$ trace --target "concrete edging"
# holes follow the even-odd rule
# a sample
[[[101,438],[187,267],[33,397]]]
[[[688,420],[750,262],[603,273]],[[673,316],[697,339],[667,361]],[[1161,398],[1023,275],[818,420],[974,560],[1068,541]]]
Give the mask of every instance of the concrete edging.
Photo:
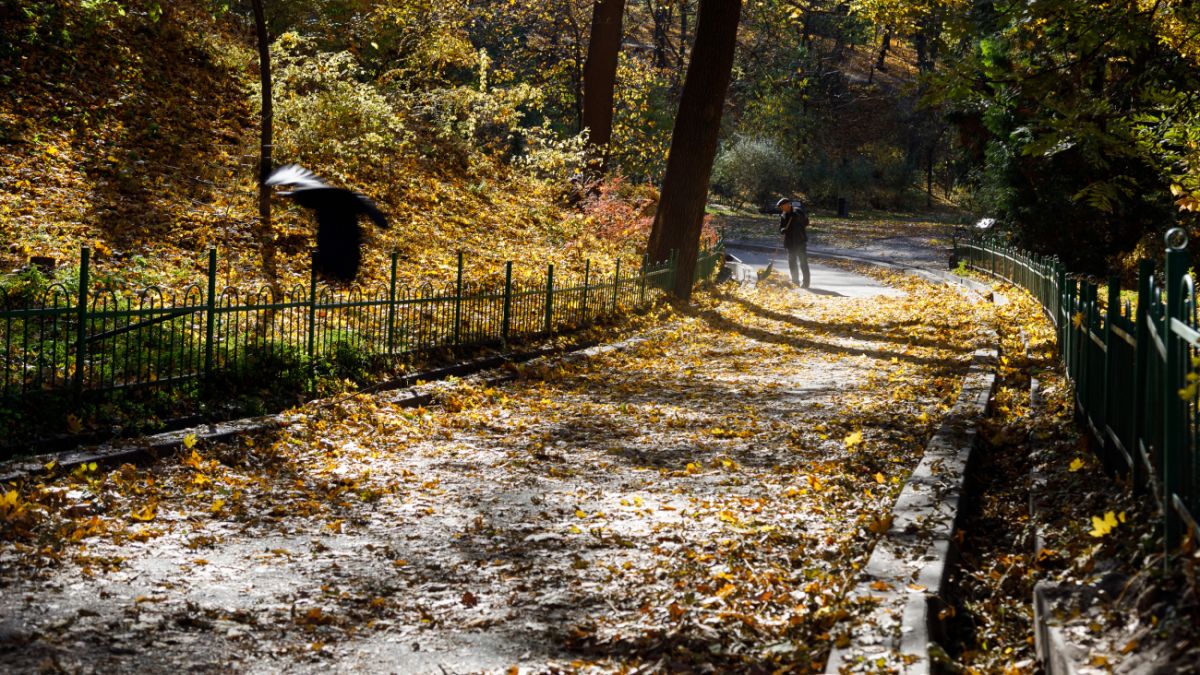
[[[957,552],[954,537],[966,476],[976,438],[975,422],[985,414],[996,382],[997,346],[977,350],[957,401],[927,446],[921,462],[910,476],[894,506],[891,527],[879,538],[856,586],[847,594],[850,599],[876,603],[866,620],[859,623],[845,646],[832,649],[825,673],[853,672],[861,665],[876,671],[879,659],[885,659],[887,666],[915,674],[931,673],[941,653],[929,648],[943,633],[939,615],[951,565]]]

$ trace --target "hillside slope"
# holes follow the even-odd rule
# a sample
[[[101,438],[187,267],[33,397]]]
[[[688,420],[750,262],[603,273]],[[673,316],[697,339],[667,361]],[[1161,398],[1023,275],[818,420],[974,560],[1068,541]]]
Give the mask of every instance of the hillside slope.
[[[265,282],[263,250],[276,250],[279,283],[305,283],[313,228],[307,212],[277,200],[273,236],[256,235],[257,65],[250,28],[229,15],[214,16],[207,3],[191,0],[174,3],[47,1],[30,4],[1,0],[0,9],[0,187],[0,271],[22,270],[35,255],[54,258],[57,278],[71,278],[81,245],[93,248],[98,275],[115,286],[150,284],[177,286],[201,280],[205,250],[219,247],[221,282],[244,286]],[[364,249],[363,282],[384,280],[392,250],[401,254],[400,277],[409,283],[450,279],[457,249],[466,252],[473,275],[495,272],[505,259],[520,259],[516,274],[539,275],[550,260],[574,268],[590,257],[603,266],[618,249],[592,235],[593,220],[565,207],[561,187],[523,175],[501,160],[480,156],[468,163],[440,160],[437,148],[423,142],[423,151],[379,158],[369,172],[331,164],[308,167],[334,181],[360,190],[374,198],[393,221],[392,229],[371,231]]]

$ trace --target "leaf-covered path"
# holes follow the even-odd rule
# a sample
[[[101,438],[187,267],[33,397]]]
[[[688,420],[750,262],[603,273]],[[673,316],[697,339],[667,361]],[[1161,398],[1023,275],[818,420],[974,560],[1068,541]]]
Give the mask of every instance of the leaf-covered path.
[[[514,382],[492,388],[466,380],[440,386],[438,406],[401,409],[384,394],[317,403],[297,411],[295,424],[281,432],[191,450],[149,466],[87,471],[30,481],[5,497],[0,544],[0,653],[13,668],[98,672],[168,670],[455,672],[645,667],[707,671],[821,667],[832,642],[855,615],[842,596],[877,532],[886,529],[892,500],[949,405],[989,316],[986,309],[949,290],[899,275],[887,280],[904,295],[858,298],[816,296],[773,285],[716,291],[685,312],[665,314],[628,348],[521,367]]]

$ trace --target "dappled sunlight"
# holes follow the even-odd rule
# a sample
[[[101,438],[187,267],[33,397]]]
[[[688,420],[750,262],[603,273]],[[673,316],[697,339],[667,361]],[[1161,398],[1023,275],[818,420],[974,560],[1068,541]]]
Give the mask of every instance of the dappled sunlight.
[[[5,583],[17,598],[21,588],[70,575],[108,598],[86,602],[88,617],[107,618],[138,596],[155,598],[151,611],[185,634],[181,611],[208,624],[230,625],[239,638],[226,644],[244,659],[267,652],[300,662],[334,654],[350,663],[375,653],[398,669],[421,669],[430,650],[474,670],[516,663],[637,665],[667,658],[678,664],[710,663],[727,668],[819,666],[842,621],[857,614],[842,599],[907,474],[956,394],[986,310],[953,291],[905,277],[892,277],[905,296],[867,300],[805,296],[780,287],[728,288],[703,296],[628,347],[583,359],[541,361],[517,367],[513,383],[454,381],[436,385],[437,406],[400,409],[385,395],[360,395],[314,403],[294,412],[285,431],[218,445],[193,444],[179,457],[146,469],[86,470],[25,484],[17,493],[24,518],[6,521]],[[99,640],[90,618],[58,633],[64,639]],[[24,612],[19,603],[5,603],[5,613]]]

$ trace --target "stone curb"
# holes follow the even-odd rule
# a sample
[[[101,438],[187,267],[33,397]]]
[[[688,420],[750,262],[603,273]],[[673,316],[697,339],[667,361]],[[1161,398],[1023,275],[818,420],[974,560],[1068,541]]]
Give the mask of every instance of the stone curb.
[[[941,599],[947,589],[950,568],[957,553],[954,537],[963,491],[977,433],[974,423],[985,414],[995,388],[998,357],[998,335],[989,335],[992,346],[975,352],[956,404],[928,444],[921,462],[913,472],[893,507],[891,525],[876,544],[856,586],[848,594],[848,599],[876,602],[868,620],[860,622],[845,647],[834,646],[826,665],[826,674],[888,669],[920,675],[936,672],[942,654],[935,644],[945,633],[939,613],[945,606]],[[1001,305],[1004,301],[989,285],[951,273],[888,260],[810,249],[810,256],[847,260],[913,273],[927,280],[975,292]],[[727,248],[773,253],[785,253],[782,247],[727,240]]]
[[[876,544],[859,582],[847,596],[852,601],[875,601],[874,610],[851,633],[849,645],[833,648],[824,672],[829,673],[855,672],[860,669],[879,670],[878,659],[883,658],[888,667],[919,675],[934,672],[937,653],[929,647],[942,636],[940,613],[951,561],[956,554],[954,534],[966,476],[976,438],[975,422],[985,413],[995,386],[998,350],[995,346],[977,350],[957,401],[927,446],[923,459],[908,480],[894,506],[891,526]]]
[[[1035,583],[1032,600],[1034,620],[1035,653],[1045,675],[1077,675],[1078,671],[1074,664],[1086,662],[1086,653],[1071,644],[1063,632],[1061,621],[1055,618],[1053,611],[1054,597],[1071,595],[1075,588],[1043,580]],[[1032,432],[1029,443],[1030,455],[1035,458],[1029,477],[1030,485],[1029,506],[1030,522],[1034,524],[1033,559],[1038,560],[1045,545],[1045,534],[1041,525],[1044,521],[1040,495],[1046,490],[1047,478],[1037,468],[1036,458],[1043,452],[1046,444]],[[1031,414],[1036,413],[1041,405],[1041,382],[1037,377],[1031,377],[1030,388]]]

